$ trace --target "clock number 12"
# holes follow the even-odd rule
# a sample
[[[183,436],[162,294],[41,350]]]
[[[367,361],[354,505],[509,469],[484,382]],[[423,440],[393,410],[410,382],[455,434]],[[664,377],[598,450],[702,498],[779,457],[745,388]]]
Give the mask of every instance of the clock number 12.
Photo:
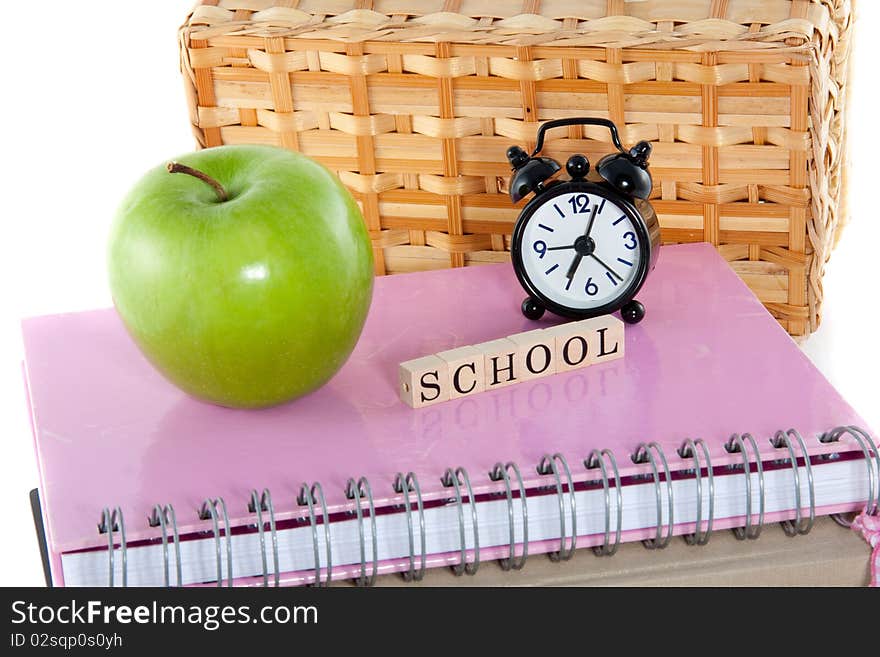
[[[568,202],[572,205],[572,211],[575,213],[586,213],[588,210],[588,196],[585,194],[579,194],[569,198]]]

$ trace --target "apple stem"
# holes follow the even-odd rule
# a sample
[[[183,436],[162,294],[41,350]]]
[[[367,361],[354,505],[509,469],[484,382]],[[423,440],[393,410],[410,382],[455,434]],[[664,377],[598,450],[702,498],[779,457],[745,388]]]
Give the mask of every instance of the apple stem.
[[[221,202],[226,202],[228,198],[227,192],[218,181],[204,173],[187,165],[176,162],[168,162],[166,168],[169,173],[184,173],[192,176],[212,186],[217,194]]]

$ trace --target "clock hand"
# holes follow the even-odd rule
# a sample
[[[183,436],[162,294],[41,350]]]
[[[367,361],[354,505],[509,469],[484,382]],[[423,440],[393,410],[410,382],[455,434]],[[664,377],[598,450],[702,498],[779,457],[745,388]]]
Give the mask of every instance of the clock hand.
[[[578,253],[574,258],[570,267],[567,272],[566,276],[570,282],[566,288],[567,290],[571,283],[584,256]],[[588,238],[593,226],[596,214],[597,214],[598,206],[594,206],[592,210],[591,216],[586,228],[584,235],[585,238]],[[573,244],[572,246],[566,248],[576,248]]]
[[[585,232],[585,237],[589,237],[592,229],[597,212],[598,206],[593,205],[592,213]]]
[[[624,279],[619,275],[605,263],[597,256],[594,253],[590,255],[601,265],[614,277],[618,279],[621,283]]]
[[[573,260],[571,265],[567,271],[566,276],[569,281],[569,287],[572,280],[575,275],[578,268],[584,256],[577,254]]]
[[[570,245],[562,246],[548,247],[546,250],[548,251],[563,250],[574,249],[575,248],[574,244]]]

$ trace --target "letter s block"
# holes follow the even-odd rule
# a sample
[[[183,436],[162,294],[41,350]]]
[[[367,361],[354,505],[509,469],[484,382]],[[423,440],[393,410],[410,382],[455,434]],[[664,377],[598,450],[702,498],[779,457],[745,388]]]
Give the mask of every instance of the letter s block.
[[[399,367],[399,394],[401,399],[411,407],[417,408],[449,400],[450,396],[448,368],[447,362],[435,355],[431,355],[401,363]]]
[[[447,363],[448,369],[450,399],[456,399],[474,393],[484,392],[485,388],[485,378],[484,357],[482,352],[472,346],[464,346],[435,354]]]

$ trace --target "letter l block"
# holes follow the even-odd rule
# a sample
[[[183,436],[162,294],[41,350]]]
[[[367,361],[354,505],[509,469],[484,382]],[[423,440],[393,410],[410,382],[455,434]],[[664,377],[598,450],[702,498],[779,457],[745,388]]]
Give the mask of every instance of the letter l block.
[[[578,322],[590,326],[590,347],[592,363],[596,364],[624,357],[625,343],[624,323],[612,314]]]

